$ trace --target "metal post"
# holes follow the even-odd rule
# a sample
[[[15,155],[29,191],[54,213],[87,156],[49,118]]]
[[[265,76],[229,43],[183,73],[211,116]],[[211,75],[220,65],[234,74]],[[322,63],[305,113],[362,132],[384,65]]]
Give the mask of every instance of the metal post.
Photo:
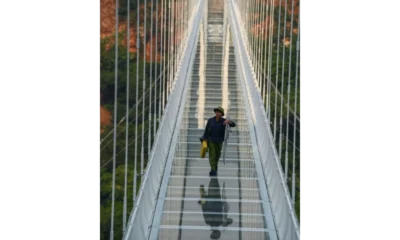
[[[300,0],[300,11],[299,16],[301,16],[301,22],[300,20],[301,27],[299,33],[301,37],[301,41],[300,45],[301,49],[301,104],[302,108],[301,115],[301,136],[303,140],[302,142],[301,151],[301,189],[302,195],[301,216],[301,222],[302,228],[303,230],[304,222],[304,175],[303,177],[304,171],[304,42],[303,44],[304,38],[304,6],[304,1]]]
[[[99,81],[99,60],[100,56],[99,31],[99,10],[100,0],[96,0],[96,240],[100,240],[99,231],[99,199],[100,195],[99,182],[99,87],[98,89]]]
[[[118,45],[118,9],[119,3],[118,5],[118,0],[116,0],[116,7],[115,14],[116,18],[115,33],[115,71],[114,92],[114,122],[113,129],[114,127],[113,134],[114,141],[113,144],[113,164],[112,185],[112,206],[111,217],[110,236],[110,240],[113,240],[114,236],[114,218],[115,196],[115,180],[116,158],[116,141],[117,141],[116,137],[117,133],[116,129],[117,125],[117,103],[118,97],[117,99],[118,91]]]

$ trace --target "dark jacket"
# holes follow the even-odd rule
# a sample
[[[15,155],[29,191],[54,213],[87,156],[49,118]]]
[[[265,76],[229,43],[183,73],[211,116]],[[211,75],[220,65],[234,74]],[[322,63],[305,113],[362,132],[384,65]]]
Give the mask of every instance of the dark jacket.
[[[208,119],[203,137],[202,138],[202,139],[207,140],[214,142],[221,143],[224,141],[225,135],[225,131],[226,125],[223,125],[223,123],[226,119],[221,117],[219,121],[216,120],[216,117],[211,117],[213,118]],[[235,127],[236,125],[231,119],[230,122],[230,127]]]

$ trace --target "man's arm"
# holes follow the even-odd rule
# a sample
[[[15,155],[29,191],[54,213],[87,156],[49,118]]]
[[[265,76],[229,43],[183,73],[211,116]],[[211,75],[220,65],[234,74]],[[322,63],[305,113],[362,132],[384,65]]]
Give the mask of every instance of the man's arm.
[[[224,126],[225,125],[228,123],[230,127],[235,127],[236,125],[236,123],[231,120],[225,120],[224,122]]]

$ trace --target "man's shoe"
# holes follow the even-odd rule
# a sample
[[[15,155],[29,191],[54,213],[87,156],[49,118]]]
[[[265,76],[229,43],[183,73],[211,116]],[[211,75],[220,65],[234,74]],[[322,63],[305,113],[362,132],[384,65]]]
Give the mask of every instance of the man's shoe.
[[[211,170],[209,174],[209,176],[216,176],[217,174],[218,173],[214,170]]]

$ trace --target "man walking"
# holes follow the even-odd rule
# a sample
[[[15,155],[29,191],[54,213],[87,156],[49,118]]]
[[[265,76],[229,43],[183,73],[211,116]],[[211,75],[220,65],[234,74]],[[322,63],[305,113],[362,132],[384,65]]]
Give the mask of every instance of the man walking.
[[[209,155],[209,161],[211,169],[209,173],[210,176],[217,176],[219,158],[220,158],[222,147],[223,142],[225,138],[225,132],[226,124],[230,124],[230,127],[234,127],[237,125],[232,121],[222,118],[224,115],[224,110],[222,107],[214,108],[215,117],[208,119],[203,137],[201,138],[202,142],[204,140],[208,141]]]

